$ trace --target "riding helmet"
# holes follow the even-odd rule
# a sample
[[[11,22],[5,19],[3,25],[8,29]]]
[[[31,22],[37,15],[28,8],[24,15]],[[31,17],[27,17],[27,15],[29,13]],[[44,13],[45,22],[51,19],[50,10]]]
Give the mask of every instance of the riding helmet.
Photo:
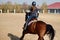
[[[36,2],[34,0],[32,3],[33,6],[36,6]]]

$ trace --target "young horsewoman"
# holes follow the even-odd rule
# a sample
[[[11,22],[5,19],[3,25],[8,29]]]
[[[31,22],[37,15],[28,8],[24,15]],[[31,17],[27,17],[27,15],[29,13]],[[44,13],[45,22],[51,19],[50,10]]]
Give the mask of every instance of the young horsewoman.
[[[32,5],[30,9],[30,14],[27,18],[24,29],[25,31],[26,29],[28,25],[28,24],[32,18],[36,18],[37,19],[39,15],[38,10],[38,8],[36,6],[36,2],[34,1],[33,0]]]

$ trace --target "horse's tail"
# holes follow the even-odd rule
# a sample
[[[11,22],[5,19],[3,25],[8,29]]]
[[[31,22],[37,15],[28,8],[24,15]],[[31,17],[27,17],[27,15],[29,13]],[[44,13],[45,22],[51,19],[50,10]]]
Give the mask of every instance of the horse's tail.
[[[47,28],[46,33],[49,34],[50,40],[53,40],[55,35],[55,31],[52,26],[53,25],[47,24]]]

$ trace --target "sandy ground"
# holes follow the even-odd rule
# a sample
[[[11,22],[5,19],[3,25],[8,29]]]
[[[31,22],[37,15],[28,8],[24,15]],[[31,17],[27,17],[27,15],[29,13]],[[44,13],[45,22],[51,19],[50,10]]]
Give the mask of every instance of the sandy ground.
[[[21,13],[12,14],[10,13],[11,14],[7,13],[2,13],[4,14],[0,14],[0,40],[19,40],[20,36],[21,37],[23,29],[22,30],[24,23],[25,14]],[[60,35],[59,37],[60,33],[60,14],[40,14],[38,19],[43,21],[47,23],[52,25],[56,32],[56,34],[54,40],[60,40]],[[37,40],[38,38],[38,36],[36,35],[30,34],[26,34],[24,38],[24,40]],[[44,37],[45,40],[49,40],[49,38],[47,35],[45,36]]]

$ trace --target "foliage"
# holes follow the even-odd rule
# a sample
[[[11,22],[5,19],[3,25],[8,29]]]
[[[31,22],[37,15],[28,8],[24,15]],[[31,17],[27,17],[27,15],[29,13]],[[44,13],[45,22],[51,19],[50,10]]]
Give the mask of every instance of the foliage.
[[[46,13],[48,12],[48,7],[46,3],[44,2],[41,7],[42,11],[43,9],[45,14]]]

